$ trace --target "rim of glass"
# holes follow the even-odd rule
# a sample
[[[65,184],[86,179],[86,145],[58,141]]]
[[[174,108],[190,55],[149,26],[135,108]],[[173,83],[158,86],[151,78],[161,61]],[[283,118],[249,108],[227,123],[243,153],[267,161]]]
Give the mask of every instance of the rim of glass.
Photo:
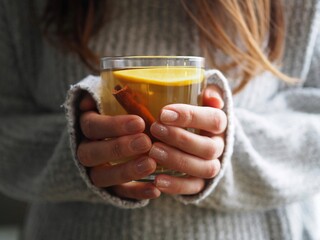
[[[115,56],[113,57],[102,57],[100,60],[100,70],[119,69],[131,68],[142,67],[150,67],[155,66],[153,67],[166,66],[179,66],[205,68],[205,58],[198,56]]]

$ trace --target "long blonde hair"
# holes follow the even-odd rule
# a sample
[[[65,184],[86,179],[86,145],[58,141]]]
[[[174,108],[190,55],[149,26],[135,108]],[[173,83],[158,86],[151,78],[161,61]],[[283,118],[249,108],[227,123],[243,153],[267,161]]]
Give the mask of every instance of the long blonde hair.
[[[281,63],[283,53],[285,38],[284,8],[281,0],[180,0],[184,9],[197,26],[199,30],[201,48],[204,54],[211,66],[217,68],[226,73],[236,70],[239,83],[234,90],[234,94],[238,92],[254,77],[263,71],[269,71],[281,79],[291,83],[293,79],[284,74],[277,69],[276,65]],[[99,32],[104,23],[103,16],[106,15],[106,1],[96,0],[85,0],[81,1],[67,0],[48,1],[43,18],[44,33],[52,42],[56,42],[66,50],[77,53],[84,63],[93,70],[98,70],[98,57],[88,46],[90,38]],[[229,59],[227,63],[217,61],[217,54],[224,55]]]

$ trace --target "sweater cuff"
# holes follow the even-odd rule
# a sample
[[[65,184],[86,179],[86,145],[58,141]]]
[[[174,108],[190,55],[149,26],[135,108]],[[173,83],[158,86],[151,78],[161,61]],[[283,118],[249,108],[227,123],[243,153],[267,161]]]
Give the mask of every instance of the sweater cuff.
[[[86,184],[89,190],[95,193],[96,198],[95,201],[109,203],[115,206],[123,208],[135,208],[142,207],[148,204],[149,200],[135,201],[125,200],[109,193],[109,192],[102,188],[99,188],[93,185],[87,173],[87,169],[83,166],[79,162],[76,154],[78,146],[81,140],[81,132],[78,121],[80,114],[79,105],[81,98],[83,94],[88,93],[92,96],[96,103],[98,111],[101,113],[100,89],[101,83],[101,78],[96,76],[92,76],[90,75],[78,83],[71,86],[68,92],[66,101],[64,105],[66,110],[66,115],[68,123],[68,129],[70,138],[70,142],[73,156],[74,162],[76,166],[79,171],[80,175]]]
[[[224,107],[222,110],[226,113],[227,117],[227,127],[225,137],[225,146],[224,151],[220,159],[221,163],[221,169],[217,176],[212,179],[206,180],[206,185],[203,191],[198,194],[190,196],[183,195],[179,195],[175,196],[177,200],[185,204],[198,204],[212,193],[224,175],[226,170],[230,163],[233,151],[234,141],[234,128],[235,128],[234,124],[233,103],[232,94],[227,80],[221,72],[217,70],[207,70],[205,76],[207,80],[208,84],[214,84],[218,86],[223,92]]]

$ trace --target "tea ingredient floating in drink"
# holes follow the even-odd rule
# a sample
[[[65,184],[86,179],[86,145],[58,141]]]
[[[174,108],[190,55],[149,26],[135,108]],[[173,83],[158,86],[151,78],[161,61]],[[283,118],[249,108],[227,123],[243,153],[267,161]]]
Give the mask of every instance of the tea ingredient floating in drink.
[[[151,67],[149,68],[129,69],[125,70],[121,70],[113,71],[113,75],[118,79],[127,82],[147,83],[149,84],[169,86],[183,86],[202,82],[204,78],[204,70],[202,69],[191,67]]]

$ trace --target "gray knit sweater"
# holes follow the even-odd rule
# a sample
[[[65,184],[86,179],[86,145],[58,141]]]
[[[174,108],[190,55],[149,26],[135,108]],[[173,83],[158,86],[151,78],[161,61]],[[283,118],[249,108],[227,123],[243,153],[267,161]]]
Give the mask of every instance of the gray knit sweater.
[[[77,135],[76,120],[79,95],[83,89],[94,92],[100,80],[91,76],[76,85],[90,73],[76,56],[63,54],[45,41],[30,16],[41,12],[44,1],[39,0],[33,13],[27,1],[0,0],[0,190],[8,195],[31,203],[22,239],[38,240],[91,239],[200,239],[240,240],[254,239],[293,240],[320,239],[319,199],[320,185],[320,0],[286,0],[287,34],[285,55],[282,70],[292,76],[301,78],[301,82],[295,86],[285,84],[267,72],[255,79],[239,94],[233,97],[230,93],[231,82],[214,70],[207,72],[209,81],[218,84],[224,91],[229,126],[227,132],[226,146],[222,161],[222,169],[218,176],[208,182],[204,191],[195,196],[162,196],[158,199],[149,201],[133,201],[119,198],[110,194],[105,190],[94,187],[73,153],[76,146]],[[178,1],[134,0],[113,1],[113,10],[105,27],[91,43],[93,48],[102,55],[201,55],[196,28],[186,17]],[[62,106],[66,98],[67,121]]]

